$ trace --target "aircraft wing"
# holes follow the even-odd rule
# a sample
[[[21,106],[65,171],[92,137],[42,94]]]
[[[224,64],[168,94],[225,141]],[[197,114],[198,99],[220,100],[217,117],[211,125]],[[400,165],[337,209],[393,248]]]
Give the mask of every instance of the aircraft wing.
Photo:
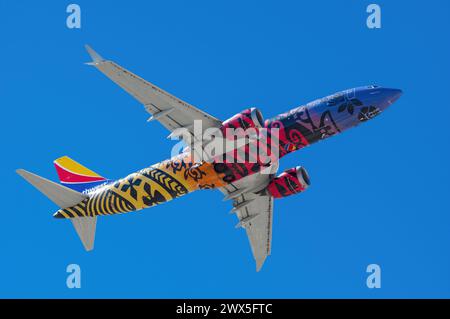
[[[266,174],[257,173],[219,189],[226,195],[225,199],[233,199],[233,208],[232,212],[235,212],[240,222],[235,226],[238,228],[244,228],[247,234],[253,255],[256,262],[256,271],[260,270],[266,258],[271,252],[272,229],[273,219],[273,197],[266,195],[259,195],[254,192],[265,188],[270,179],[270,175]]]
[[[144,105],[146,111],[152,115],[148,121],[157,120],[171,132],[180,128],[185,128],[193,135],[193,128],[194,120],[202,120],[202,132],[208,128],[221,126],[221,121],[214,117],[179,99],[149,82],[143,79],[113,62],[104,59],[90,47],[86,45],[86,48],[93,61],[87,64],[94,66],[109,78]]]

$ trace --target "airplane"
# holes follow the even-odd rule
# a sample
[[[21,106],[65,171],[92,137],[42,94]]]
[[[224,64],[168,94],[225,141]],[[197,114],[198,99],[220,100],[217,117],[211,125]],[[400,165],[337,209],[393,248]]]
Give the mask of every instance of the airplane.
[[[280,159],[286,155],[349,129],[376,117],[403,95],[401,90],[371,85],[349,89],[314,101],[264,121],[261,111],[256,108],[249,108],[235,115],[226,121],[222,121],[165,91],[109,60],[103,58],[91,48],[85,45],[92,60],[88,64],[96,68],[140,102],[151,116],[148,121],[158,121],[171,132],[169,138],[178,137],[187,144],[183,151],[166,160],[116,180],[107,179],[66,156],[56,159],[54,164],[61,183],[56,183],[22,169],[15,171],[56,204],[60,208],[53,217],[71,221],[86,250],[93,250],[97,217],[132,212],[161,204],[197,190],[218,189],[224,194],[224,200],[232,201],[232,211],[239,220],[237,227],[245,229],[256,264],[256,272],[260,270],[267,257],[271,254],[273,211],[274,200],[302,193],[310,186],[310,178],[305,168],[300,166],[286,170],[276,176]],[[249,139],[239,148],[213,156],[207,155],[199,161],[193,159],[198,152],[203,153],[207,146],[206,141],[200,141],[195,148],[192,141],[197,142],[194,132],[200,123],[200,134],[211,128],[216,132],[224,132],[229,129],[254,129],[253,139]],[[254,158],[249,147],[253,142],[266,149],[266,159]],[[269,152],[267,148],[273,146],[275,139],[277,156]],[[175,134],[178,130],[183,130],[182,134]],[[261,137],[264,131],[265,139]]]

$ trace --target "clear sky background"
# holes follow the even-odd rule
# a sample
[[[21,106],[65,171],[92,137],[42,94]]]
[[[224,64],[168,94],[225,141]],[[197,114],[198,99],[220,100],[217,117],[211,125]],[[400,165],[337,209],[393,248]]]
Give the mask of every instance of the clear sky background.
[[[0,73],[1,143],[0,297],[60,297],[64,298],[101,297],[318,297],[331,298],[450,297],[449,108],[450,61],[448,1],[374,1],[382,7],[382,30],[369,30],[366,26],[368,1],[77,1],[82,11],[82,29],[73,31],[66,27],[68,1],[42,2],[8,0],[0,2],[1,69]],[[57,181],[52,160],[66,154],[104,176],[115,179],[169,157],[174,142],[166,139],[168,133],[159,123],[146,123],[148,115],[141,105],[95,69],[82,63],[90,60],[83,46],[86,42],[103,55],[172,93],[223,120],[246,108],[256,105],[267,119],[309,101],[344,89],[373,83],[403,89],[404,96],[381,116],[361,126],[282,159],[281,170],[303,164],[312,177],[312,186],[307,192],[275,202],[272,254],[258,274],[244,230],[235,230],[236,217],[228,214],[230,206],[218,191],[199,191],[161,206],[126,215],[98,218],[95,251],[85,252],[70,222],[51,218],[57,207],[13,172],[17,168],[24,168]],[[369,290],[366,286],[366,265],[378,263],[382,270],[382,289]],[[66,286],[66,265],[78,263],[82,271],[82,288],[69,290]]]

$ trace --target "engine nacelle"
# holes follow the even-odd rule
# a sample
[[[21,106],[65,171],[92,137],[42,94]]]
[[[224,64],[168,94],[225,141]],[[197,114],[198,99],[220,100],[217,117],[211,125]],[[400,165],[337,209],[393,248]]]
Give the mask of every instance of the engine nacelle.
[[[239,113],[224,122],[221,130],[225,137],[231,134],[227,134],[227,129],[231,129],[235,130],[238,129],[242,129],[245,131],[248,129],[254,129],[258,130],[264,126],[263,118],[261,112],[256,108],[250,108]]]
[[[272,180],[266,188],[268,193],[275,198],[282,198],[297,194],[302,192],[306,190],[310,185],[310,179],[308,173],[303,167],[299,166],[285,171],[277,177]]]

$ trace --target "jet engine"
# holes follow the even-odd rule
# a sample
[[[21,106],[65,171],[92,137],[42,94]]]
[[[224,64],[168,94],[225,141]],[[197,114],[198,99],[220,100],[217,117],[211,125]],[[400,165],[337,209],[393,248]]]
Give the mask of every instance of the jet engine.
[[[226,129],[236,129],[240,128],[244,130],[244,131],[251,128],[255,129],[259,129],[263,127],[264,123],[262,115],[260,111],[256,108],[251,108],[243,111],[235,115],[231,118],[225,121],[221,129],[223,133],[227,135],[226,133]]]
[[[249,108],[235,115],[229,119],[223,122],[221,127],[216,130],[212,131],[211,135],[206,136],[206,140],[211,140],[204,149],[207,154],[215,154],[211,156],[214,162],[224,163],[224,161],[228,163],[247,163],[251,159],[258,159],[258,154],[254,152],[260,150],[256,147],[250,148],[248,144],[257,145],[260,129],[264,127],[264,121],[261,112],[256,108]]]
[[[287,170],[278,176],[271,180],[266,189],[269,194],[275,198],[282,198],[286,197],[303,192],[310,186],[310,179],[308,173],[303,167],[299,166],[298,167]]]

